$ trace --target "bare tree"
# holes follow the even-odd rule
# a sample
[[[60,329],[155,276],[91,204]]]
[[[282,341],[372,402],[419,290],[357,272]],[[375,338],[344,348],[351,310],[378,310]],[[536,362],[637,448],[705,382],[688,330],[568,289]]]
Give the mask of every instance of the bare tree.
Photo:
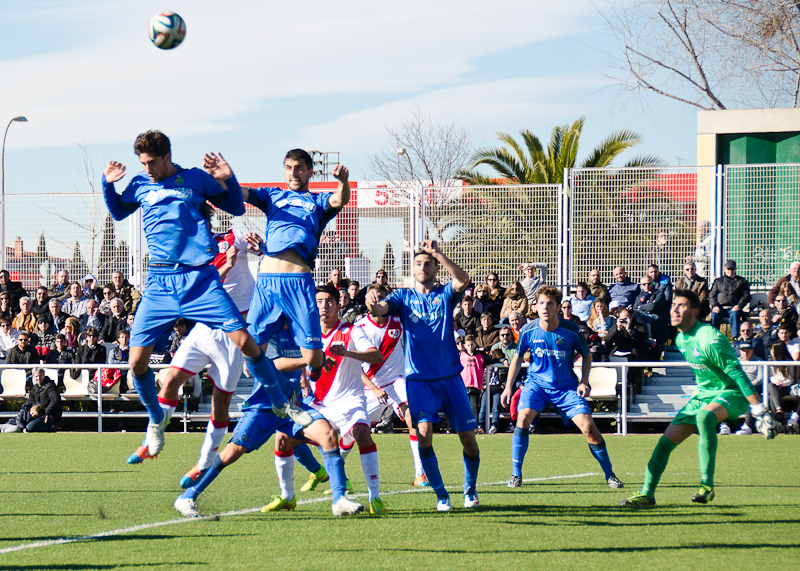
[[[738,108],[797,106],[800,89],[800,0],[637,0],[633,1],[609,0],[611,5],[605,16],[624,54],[615,61],[622,74],[619,79],[624,88],[635,93],[657,94],[706,110]]]

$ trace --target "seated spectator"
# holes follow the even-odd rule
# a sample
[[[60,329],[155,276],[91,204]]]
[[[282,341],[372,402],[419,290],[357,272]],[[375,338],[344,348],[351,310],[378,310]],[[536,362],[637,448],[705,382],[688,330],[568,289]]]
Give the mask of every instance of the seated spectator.
[[[652,279],[654,290],[663,294],[668,304],[671,304],[673,287],[672,284],[671,277],[661,273],[658,264],[649,264],[647,271],[647,275]]]
[[[341,270],[337,269],[333,269],[330,273],[329,280],[328,284],[333,285],[337,290],[348,289],[349,281],[343,277]]]
[[[76,349],[81,345],[80,333],[80,322],[74,317],[68,317],[65,324],[64,333],[69,347]]]
[[[509,316],[513,312],[518,312],[523,315],[527,314],[529,304],[523,286],[518,282],[512,282],[506,291],[503,302],[500,314],[501,319]]]
[[[590,350],[592,361],[604,362],[608,361],[608,358],[603,340],[598,333],[594,332],[584,321],[580,323],[581,330],[586,340]]]
[[[12,324],[13,328],[19,331],[24,330],[30,332],[34,332],[37,328],[36,318],[32,311],[32,303],[29,297],[25,296],[20,299],[19,303],[21,312],[14,318]]]
[[[33,368],[33,384],[27,401],[32,406],[40,406],[44,408],[44,416],[36,418],[27,425],[24,432],[55,432],[61,421],[62,415],[62,405],[61,396],[54,382],[44,374],[44,370],[40,368]]]
[[[743,370],[756,390],[760,392],[763,380],[763,359],[756,355],[755,346],[749,342],[745,341],[740,341],[737,348],[740,362]],[[753,420],[748,408],[746,413],[745,420],[741,426],[734,434],[737,435],[752,435],[754,430]],[[744,335],[744,326],[750,322],[744,321],[741,330]]]
[[[641,278],[640,283],[641,289],[634,302],[633,309],[633,314],[637,322],[649,325],[650,336],[660,343],[665,343],[668,337],[669,319],[669,305],[663,292],[655,289],[653,280],[649,275]]]
[[[601,299],[607,306],[610,302],[610,294],[607,286],[602,283],[600,273],[598,269],[594,268],[589,272],[587,285],[589,290],[590,295],[596,299]]]
[[[19,307],[19,300],[28,295],[21,282],[17,281],[11,281],[10,274],[7,270],[0,270],[0,293],[7,293],[9,296],[9,303],[11,308],[15,308]],[[16,311],[16,309],[12,309],[12,311]]]
[[[797,330],[789,323],[778,325],[777,337],[778,341],[784,344],[792,359],[795,360],[800,360],[800,339],[796,338]]]
[[[64,313],[75,318],[80,319],[86,312],[86,304],[88,299],[83,296],[81,283],[73,282],[69,288],[70,296],[62,302],[61,308]]]
[[[740,328],[740,336],[733,344],[734,350],[737,356],[741,358],[740,349],[741,344],[747,344],[752,348],[755,356],[762,360],[767,357],[763,340],[764,339],[756,337],[754,325],[748,321],[744,321]]]
[[[366,289],[364,291],[362,296],[362,292],[359,281],[354,280],[350,280],[347,290],[350,297],[351,301],[359,305],[365,305],[365,301]]]
[[[98,343],[99,334],[95,329],[89,328],[85,334],[86,343],[76,349],[73,364],[105,364],[107,361],[107,354],[105,346]],[[81,368],[75,368],[70,370],[70,374],[73,379],[78,379],[80,376]],[[90,370],[90,376],[95,376],[95,370]]]
[[[739,337],[739,325],[743,316],[743,309],[751,299],[749,283],[740,276],[736,275],[736,261],[727,259],[723,276],[714,281],[709,297],[711,309],[711,325],[719,330],[724,318],[729,317],[732,338]]]
[[[108,364],[119,364],[123,365],[128,364],[130,350],[129,346],[130,332],[126,330],[120,330],[118,334],[117,343],[114,347],[108,354]],[[126,378],[127,372],[115,368],[111,374],[116,380],[123,380],[120,389],[120,393],[128,391]]]
[[[125,313],[123,300],[116,298],[110,303],[110,312],[105,318],[103,327],[100,333],[100,338],[101,342],[112,343],[116,341],[119,331],[127,327],[127,319],[129,314]]]
[[[94,299],[89,299],[86,304],[86,312],[80,319],[81,331],[85,332],[89,327],[93,327],[99,331],[101,331],[105,323],[106,316],[99,312],[99,307],[98,302]]]
[[[609,289],[609,293],[611,301],[617,301],[622,308],[630,308],[632,307],[639,289],[638,284],[634,283],[627,275],[625,268],[621,266],[614,267],[614,282]]]
[[[194,326],[195,322],[182,318],[178,318],[173,327],[173,334],[170,343],[165,351],[171,356],[174,356],[180,345]]]
[[[514,343],[518,342],[519,337],[522,327],[526,324],[527,320],[525,316],[518,312],[512,312],[508,318],[508,323],[512,332],[514,339]]]
[[[56,275],[55,281],[48,289],[48,296],[50,299],[63,300],[69,297],[69,274],[67,270],[60,270]]]
[[[60,333],[55,335],[54,345],[55,349],[49,352],[46,357],[44,362],[47,364],[61,364],[59,365],[73,364],[75,360],[75,349],[68,347],[65,335]],[[63,381],[65,369],[57,369],[58,377],[57,386],[62,393],[65,389]]]
[[[766,307],[759,312],[759,322],[755,329],[756,333],[756,337],[762,340],[765,354],[769,352],[769,348],[777,339],[777,333],[778,325],[772,321],[772,311]]]
[[[17,341],[17,345],[9,349],[6,356],[5,364],[9,365],[16,364],[23,364],[28,365],[35,364],[39,364],[41,360],[37,352],[30,344],[30,332],[22,330],[18,332]],[[26,372],[26,387],[30,388],[31,372],[29,368]]]
[[[17,341],[18,331],[12,328],[11,321],[6,317],[0,318],[0,358],[5,359],[8,351],[13,347],[17,345]]]
[[[88,300],[94,300],[99,304],[102,299],[102,288],[98,286],[97,279],[93,274],[89,273],[81,280],[83,297],[84,297]]]
[[[583,322],[578,317],[572,313],[572,305],[570,299],[563,299],[561,303],[560,308],[561,317],[565,320],[570,321],[579,325]]]
[[[376,276],[373,284],[382,285],[387,289],[387,294],[390,294],[394,289],[389,285],[388,280],[388,275],[385,270],[381,269],[376,272]],[[362,295],[365,295],[366,288],[362,291]]]
[[[767,300],[769,306],[773,307],[775,298],[781,290],[785,283],[794,291],[796,298],[800,298],[800,261],[795,261],[790,265],[789,274],[780,278],[768,293]],[[784,293],[786,293],[786,289],[783,289]]]
[[[592,303],[596,298],[589,293],[589,287],[587,283],[583,282],[577,282],[575,295],[568,298],[571,304],[572,311],[582,322],[586,322],[590,317]]]
[[[704,277],[700,276],[696,273],[696,267],[694,262],[686,262],[683,268],[684,274],[675,284],[675,289],[684,289],[692,291],[698,295],[701,305],[699,316],[700,319],[703,319],[710,313],[708,281]]]
[[[108,315],[111,311],[110,303],[116,298],[115,288],[113,284],[109,283],[102,287],[102,299],[99,305],[99,311],[104,315]],[[123,305],[124,308],[124,302]]]
[[[639,362],[653,360],[654,355],[648,344],[648,331],[645,324],[636,323],[631,310],[621,309],[619,315],[609,328],[605,340],[606,347],[608,355],[627,359],[632,362]],[[628,381],[635,393],[640,394],[643,382],[644,368],[632,367],[628,370]]]
[[[788,282],[781,285],[778,293],[786,296],[789,301],[789,304],[797,310],[798,308],[798,303],[800,303],[800,299],[790,283]]]
[[[135,318],[135,314],[131,313],[127,314],[127,315],[123,329],[128,331],[131,332]]]
[[[43,286],[38,286],[36,293],[36,299],[33,305],[33,313],[37,318],[42,315],[47,315],[49,312],[49,303],[50,299],[47,293],[47,288]]]
[[[483,355],[478,351],[475,337],[472,335],[467,335],[464,339],[463,345],[464,349],[460,354],[460,360],[462,367],[461,376],[465,386],[475,418],[478,418],[480,399],[484,386],[484,362]]]
[[[523,274],[523,279],[518,283],[523,287],[525,295],[529,305],[533,304],[535,299],[535,292],[545,283],[547,276],[547,264],[540,262],[527,262],[520,265],[519,269]],[[534,275],[535,269],[539,269],[539,276]],[[523,314],[527,313],[523,310]]]
[[[795,382],[795,367],[783,366],[770,366],[770,383],[768,386],[769,404],[771,410],[779,422],[784,422],[784,412],[782,406],[781,399],[790,394],[790,388]],[[793,359],[784,343],[775,343],[770,347],[771,361],[793,361]]]
[[[474,289],[474,301],[473,305],[475,310],[481,314],[487,312],[491,314],[493,319],[495,322],[500,320],[500,312],[502,308],[502,305],[497,303],[490,297],[488,287],[486,284],[477,284]]]
[[[124,279],[121,272],[117,271],[112,274],[112,284],[114,287],[115,293],[115,297],[120,298],[123,302],[126,313],[135,313],[137,306],[141,299],[141,295],[139,291],[130,284],[127,279]]]
[[[597,332],[602,338],[614,322],[614,318],[610,316],[608,308],[603,300],[604,299],[595,299],[591,307],[589,320],[587,324],[592,330]]]
[[[459,310],[457,312],[454,320],[456,328],[463,330],[465,335],[476,336],[480,323],[480,314],[474,310],[472,296],[464,295],[461,301]]]
[[[56,299],[52,299],[48,302],[49,312],[49,317],[53,330],[59,332],[64,332],[64,328],[66,327],[66,321],[69,316],[61,311],[61,302]]]
[[[34,346],[40,357],[43,362],[50,351],[55,350],[55,339],[56,333],[51,330],[51,325],[49,319],[45,316],[40,316],[37,321],[38,329],[36,335],[36,341]]]
[[[476,335],[476,342],[479,350],[484,356],[484,360],[488,357],[493,345],[499,342],[499,334],[498,330],[494,328],[494,322],[490,313],[486,312],[481,314],[480,321],[481,326]]]
[[[518,345],[513,335],[513,331],[509,325],[505,324],[504,325],[495,327],[499,327],[499,341],[491,347],[490,354],[499,349],[503,353],[503,358],[498,361],[492,359],[492,362],[498,362],[507,367],[517,352]]]
[[[6,292],[2,292],[0,295],[0,318],[4,317],[10,319],[8,320],[13,320],[16,315],[19,311],[19,304],[17,304],[16,308],[12,308],[10,301],[10,295]]]
[[[363,315],[365,308],[361,308],[352,302],[348,290],[343,288],[339,290],[340,298],[340,306],[339,317],[341,320],[352,324]]]
[[[786,323],[790,324],[796,329],[797,327],[798,315],[794,305],[790,303],[790,299],[783,293],[779,293],[774,299],[775,311],[772,318],[773,323],[779,325]]]
[[[503,299],[506,292],[506,288],[502,287],[499,282],[499,275],[495,272],[489,272],[486,277],[486,283],[488,290],[488,296],[499,305],[502,307]]]

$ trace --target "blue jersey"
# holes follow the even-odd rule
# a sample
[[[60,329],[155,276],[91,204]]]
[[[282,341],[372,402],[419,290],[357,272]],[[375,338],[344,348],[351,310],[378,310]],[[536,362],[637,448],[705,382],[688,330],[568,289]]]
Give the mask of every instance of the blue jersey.
[[[559,318],[559,325],[555,331],[545,331],[539,327],[539,318],[525,325],[521,331],[518,343],[518,355],[523,355],[525,351],[530,350],[531,358],[528,369],[526,385],[530,382],[545,388],[562,389],[576,387],[579,381],[573,369],[576,352],[585,357],[590,352],[584,336],[579,326],[574,323]]]
[[[283,357],[292,358],[298,358],[302,356],[300,349],[294,340],[293,331],[281,329],[270,341],[265,352],[266,358],[273,360]],[[255,409],[272,411],[272,406],[271,400],[265,388],[256,380],[252,391],[242,407],[242,411]],[[283,392],[288,397],[300,390],[299,382],[302,370],[287,373],[278,372],[279,383]]]
[[[407,380],[417,380],[432,381],[451,377],[461,372],[460,356],[455,344],[453,311],[463,295],[454,291],[451,283],[437,287],[429,294],[422,294],[413,289],[397,289],[386,300],[390,313],[401,317],[405,338],[405,372]]]
[[[293,248],[312,269],[317,256],[320,237],[327,223],[335,217],[339,210],[329,207],[329,193],[313,194],[309,192],[302,193],[275,187],[264,187],[250,190],[247,202],[263,211],[267,215],[265,246],[265,253],[272,256]]]
[[[115,220],[122,220],[141,206],[143,224],[150,255],[150,262],[163,262],[193,266],[201,266],[210,263],[218,252],[218,248],[200,211],[200,207],[207,199],[234,215],[244,214],[244,207],[240,187],[233,176],[226,183],[228,190],[223,189],[211,175],[199,169],[183,169],[175,164],[177,171],[173,176],[155,183],[143,172],[136,174],[121,195],[117,195],[113,184],[102,178],[103,191],[109,211]]]

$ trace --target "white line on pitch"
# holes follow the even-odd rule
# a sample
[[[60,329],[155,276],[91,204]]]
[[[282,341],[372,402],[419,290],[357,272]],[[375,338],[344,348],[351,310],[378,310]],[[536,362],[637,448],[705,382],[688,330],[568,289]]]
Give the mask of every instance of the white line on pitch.
[[[195,518],[183,518],[137,525],[83,536],[35,542],[0,549],[0,554],[10,553],[24,550],[79,542],[89,540],[99,539],[132,533],[164,526],[182,524],[224,517],[244,515],[260,511],[263,506],[258,507],[232,511]],[[525,478],[523,482],[537,482],[562,479],[573,479],[599,475],[598,471],[578,474],[531,478]],[[394,495],[425,492],[431,491],[428,487],[382,492],[381,497]],[[331,495],[298,501],[296,505],[305,505],[330,501]],[[478,483],[478,487],[504,485],[506,481]],[[348,494],[348,497],[357,498],[369,496],[365,493]],[[450,486],[449,490],[460,490],[461,486]]]

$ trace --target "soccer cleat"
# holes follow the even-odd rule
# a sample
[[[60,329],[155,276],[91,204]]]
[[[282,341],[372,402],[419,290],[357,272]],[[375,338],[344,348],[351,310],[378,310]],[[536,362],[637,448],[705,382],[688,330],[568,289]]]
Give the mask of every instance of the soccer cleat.
[[[205,473],[207,469],[203,470],[199,469],[198,465],[196,465],[182,477],[179,484],[182,489],[187,489],[191,487],[196,484]]]
[[[440,512],[448,512],[453,510],[449,495],[444,497],[439,497],[436,506],[436,510]]]
[[[719,435],[730,435],[731,431],[729,425],[726,423],[721,423],[719,426]]]
[[[417,476],[416,476],[413,483],[414,487],[430,487],[430,484],[425,474]]]
[[[733,434],[738,435],[751,435],[754,433],[753,432],[749,425],[745,424],[744,424]]]
[[[364,506],[361,504],[342,497],[337,502],[332,505],[332,514],[337,517],[340,517],[348,515],[354,515],[364,510]]]
[[[277,416],[282,418],[287,417],[299,426],[306,427],[313,423],[313,417],[306,411],[301,409],[295,404],[287,401],[283,407],[277,407],[273,405],[272,410]]]
[[[705,504],[713,500],[715,496],[715,493],[713,489],[705,485],[701,485],[696,493],[691,497],[691,501],[697,503]]]
[[[777,435],[779,433],[780,427],[778,423],[770,411],[766,410],[759,415],[753,415],[755,418],[755,424],[757,431],[763,435],[767,440],[774,439]]]
[[[521,476],[513,475],[512,475],[507,484],[508,489],[509,488],[517,488],[521,487],[522,483],[522,479]]]
[[[797,425],[799,420],[800,420],[800,415],[798,415],[798,412],[792,412],[786,424],[789,426],[793,426]]]
[[[370,514],[375,515],[384,515],[388,514],[388,509],[379,497],[374,499],[370,503]]]
[[[317,474],[309,474],[309,478],[307,482],[300,488],[300,492],[305,492],[314,491],[320,483],[326,482],[330,479],[327,473],[322,467],[322,476],[318,476]]]
[[[623,488],[624,484],[613,474],[608,478],[607,483],[609,487],[609,488],[614,489]]]
[[[348,478],[345,483],[346,483],[346,492],[347,494],[351,494],[355,491],[354,490]],[[332,494],[332,490],[328,489],[323,492],[324,495],[328,495]]]
[[[477,507],[479,504],[479,500],[475,489],[467,491],[464,495],[464,507],[468,509]]]
[[[136,452],[131,455],[127,460],[127,464],[137,464],[142,462],[147,459],[153,459],[157,458],[157,454],[155,455],[151,455],[148,450],[147,446],[143,444],[138,448]]]
[[[620,502],[620,506],[627,507],[644,507],[653,506],[657,503],[654,497],[650,497],[645,495],[638,491],[636,494]]]
[[[161,422],[156,424],[151,421],[148,423],[146,441],[150,456],[157,456],[163,448],[165,443],[164,434],[165,427],[169,420],[165,411]]]
[[[185,498],[181,496],[176,499],[173,507],[185,517],[192,518],[197,518],[202,516],[197,510],[195,501],[190,498]]]
[[[265,513],[283,510],[292,511],[296,508],[297,503],[296,498],[289,500],[284,499],[279,495],[275,495],[270,503],[263,507],[260,512]]]

